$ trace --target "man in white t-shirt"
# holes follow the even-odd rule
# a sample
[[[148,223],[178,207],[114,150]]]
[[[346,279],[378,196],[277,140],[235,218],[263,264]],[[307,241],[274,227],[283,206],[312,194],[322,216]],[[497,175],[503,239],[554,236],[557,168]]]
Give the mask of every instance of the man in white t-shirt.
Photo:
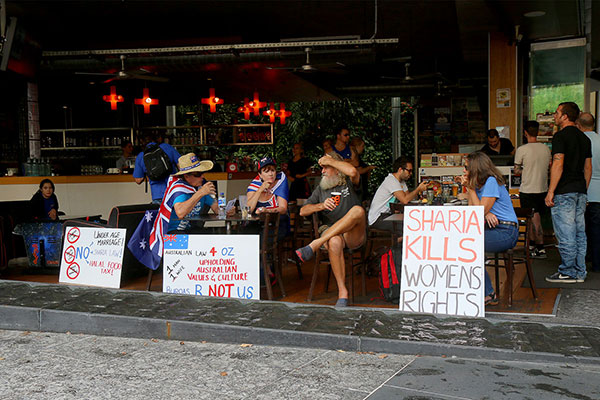
[[[412,192],[409,191],[405,181],[409,179],[413,172],[413,165],[409,158],[401,157],[394,161],[392,168],[394,172],[390,173],[384,180],[377,190],[371,203],[368,215],[369,226],[378,229],[393,231],[393,226],[392,222],[385,222],[384,219],[391,215],[389,203],[397,201],[402,204],[407,204],[421,193],[427,189],[427,183],[422,183]]]
[[[541,223],[541,214],[548,211],[544,201],[548,190],[548,173],[551,160],[551,152],[548,146],[543,143],[537,142],[537,138],[539,130],[539,123],[535,121],[528,121],[524,127],[524,133],[528,143],[523,145],[516,150],[514,162],[515,166],[515,173],[521,173],[521,181],[519,197],[521,207],[528,208],[533,208],[535,212],[532,220],[533,224],[533,228],[529,239],[534,241],[535,246],[530,246],[531,255],[535,258],[546,258],[546,254],[543,241],[543,231]]]

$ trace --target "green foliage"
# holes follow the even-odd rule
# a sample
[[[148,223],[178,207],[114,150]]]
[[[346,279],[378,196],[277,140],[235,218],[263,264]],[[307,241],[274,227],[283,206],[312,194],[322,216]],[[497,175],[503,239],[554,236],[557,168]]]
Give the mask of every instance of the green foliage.
[[[390,97],[371,98],[343,99],[338,101],[320,102],[298,102],[286,104],[286,109],[292,112],[292,116],[286,120],[286,124],[281,125],[277,119],[274,125],[274,146],[232,146],[229,150],[229,157],[242,157],[247,155],[256,160],[266,155],[274,157],[278,163],[287,162],[292,156],[291,149],[295,143],[300,142],[304,145],[305,155],[317,165],[317,160],[323,155],[322,144],[323,140],[328,138],[335,142],[335,133],[338,128],[344,126],[349,129],[352,137],[359,136],[365,141],[364,162],[377,167],[371,174],[369,182],[369,191],[373,193],[390,171],[392,163],[391,102]],[[237,105],[217,106],[217,112],[213,114],[205,112],[191,116],[186,114],[190,106],[178,107],[178,119],[183,118],[190,121],[189,125],[200,124],[265,123],[265,116],[253,117],[248,121],[243,120],[243,115],[237,112]],[[402,155],[414,156],[413,109],[409,103],[402,102]]]
[[[558,105],[563,102],[571,101],[577,103],[580,108],[583,108],[584,104],[584,84],[574,84],[572,85],[562,85],[539,87],[532,88],[531,114],[531,118],[534,119],[536,114],[548,111],[551,113],[555,111]]]

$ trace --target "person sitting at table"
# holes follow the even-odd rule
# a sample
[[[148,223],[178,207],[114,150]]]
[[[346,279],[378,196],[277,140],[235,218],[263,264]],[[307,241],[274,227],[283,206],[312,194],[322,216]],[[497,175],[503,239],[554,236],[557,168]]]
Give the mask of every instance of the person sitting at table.
[[[342,157],[333,152],[319,159],[319,164],[322,168],[322,178],[320,183],[300,210],[300,215],[304,217],[317,213],[324,224],[319,229],[320,237],[312,241],[306,246],[296,250],[296,254],[301,262],[305,262],[313,258],[314,254],[323,244],[327,248],[330,262],[338,287],[338,300],[335,307],[346,307],[348,303],[348,292],[345,282],[345,271],[344,248],[355,249],[363,245],[366,237],[366,222],[365,213],[354,188],[360,184],[360,175],[357,169],[348,162],[343,161]]]
[[[483,146],[480,151],[492,156],[499,155],[509,155],[513,154],[515,149],[510,139],[500,137],[499,132],[495,129],[489,129],[487,133],[487,139],[488,143]]]
[[[274,160],[268,156],[259,161],[259,169],[258,174],[250,184],[247,189],[247,203],[251,213],[261,214],[262,213],[277,213],[281,214],[278,236],[280,240],[287,235],[289,231],[288,200],[289,196],[289,189],[287,179],[285,173],[276,171],[276,164]]]
[[[190,217],[199,216],[204,206],[208,206],[217,215],[219,211],[217,203],[213,197],[216,193],[213,182],[206,182],[203,173],[213,168],[213,162],[208,160],[200,161],[194,153],[189,153],[180,157],[178,161],[180,168],[179,172],[172,175],[169,179],[166,191],[160,206],[160,213],[161,217],[169,215],[167,232],[176,231],[184,231],[190,227],[190,221],[182,220],[186,217]]]
[[[412,176],[413,170],[413,165],[411,160],[406,157],[399,157],[393,162],[392,171],[384,180],[377,190],[371,204],[368,215],[368,220],[369,226],[378,229],[392,232],[394,224],[389,221],[383,221],[392,214],[390,208],[390,203],[396,201],[404,205],[408,204],[412,200],[416,198],[419,194],[427,189],[427,182],[422,182],[414,191],[409,191],[406,182]],[[401,231],[402,224],[396,224]]]
[[[55,184],[49,179],[43,179],[39,185],[39,189],[30,200],[30,210],[31,214],[34,219],[46,220],[48,219],[58,221],[58,200],[55,194]]]
[[[467,194],[469,205],[484,205],[485,224],[484,247],[486,253],[496,253],[505,251],[514,247],[518,239],[518,221],[502,174],[485,153],[478,151],[468,155],[464,165],[464,173],[460,178],[461,183],[467,188]],[[494,292],[489,275],[486,269],[485,274],[485,305],[494,305],[498,304],[497,294]]]

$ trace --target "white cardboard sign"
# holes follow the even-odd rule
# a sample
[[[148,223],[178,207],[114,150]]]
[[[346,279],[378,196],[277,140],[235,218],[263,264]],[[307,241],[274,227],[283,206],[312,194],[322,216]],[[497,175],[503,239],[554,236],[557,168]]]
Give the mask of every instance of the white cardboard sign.
[[[179,234],[175,235],[165,235],[163,262],[163,292],[204,296],[249,299],[260,299],[259,262],[259,235],[192,235]]]
[[[482,206],[464,206],[460,207],[442,206],[429,206],[427,207],[406,207],[404,215],[404,219],[400,310],[408,312],[442,314],[457,316],[485,317],[484,299],[484,274],[485,270],[484,241],[484,219]]]
[[[119,288],[122,268],[122,264],[126,233],[126,229],[117,228],[68,227],[65,232],[61,257],[59,283],[77,284],[113,288]]]

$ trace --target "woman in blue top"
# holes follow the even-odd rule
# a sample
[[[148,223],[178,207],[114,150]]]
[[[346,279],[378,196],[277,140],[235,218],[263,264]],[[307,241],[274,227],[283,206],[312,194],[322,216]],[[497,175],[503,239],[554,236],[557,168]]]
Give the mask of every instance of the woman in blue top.
[[[41,220],[58,220],[58,200],[54,192],[55,188],[54,183],[49,179],[43,179],[39,185],[39,189],[33,196],[30,201],[30,210],[33,218]]]
[[[505,251],[515,246],[518,238],[518,221],[508,192],[505,186],[505,181],[501,173],[485,153],[478,151],[468,155],[464,167],[464,173],[461,183],[467,187],[469,205],[483,205],[485,220],[484,244],[485,252],[493,253]],[[485,305],[498,305],[498,298],[492,287],[489,275],[486,270],[485,275]]]

